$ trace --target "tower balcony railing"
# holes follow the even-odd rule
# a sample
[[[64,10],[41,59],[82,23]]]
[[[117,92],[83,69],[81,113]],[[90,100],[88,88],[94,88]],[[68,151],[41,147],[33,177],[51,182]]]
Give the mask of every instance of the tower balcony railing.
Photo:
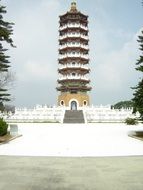
[[[84,45],[79,43],[68,43],[64,45],[60,45],[59,48],[60,50],[70,47],[70,48],[75,47],[84,48],[82,49],[88,50],[89,48],[89,46],[88,45]]]
[[[90,38],[86,35],[85,35],[78,33],[72,34],[68,33],[65,35],[63,35],[58,38],[61,40],[62,40],[66,38],[74,37],[77,38],[82,38],[86,40],[88,40]]]
[[[88,78],[84,76],[74,76],[70,75],[68,76],[63,76],[59,78],[59,81],[68,80],[82,80],[89,81],[89,78]]]
[[[62,66],[58,69],[62,69],[73,68],[78,68],[90,70],[88,69],[90,68],[84,65],[78,64],[68,64],[63,66]]]
[[[80,37],[80,33],[71,34],[67,33],[67,34],[59,37],[60,41],[61,40],[68,37]]]
[[[80,25],[81,28],[85,30],[88,30],[88,27],[83,25]]]
[[[74,54],[70,53],[72,54],[68,53],[67,54],[61,55],[59,55],[59,59],[70,58],[80,58],[89,59],[89,55],[82,54],[78,53],[80,54],[76,53]]]
[[[80,47],[85,49],[88,50],[89,48],[89,46],[87,45],[81,45]]]
[[[88,27],[81,24],[67,24],[62,26],[58,29],[62,30],[68,28],[81,28],[85,30],[88,30]]]
[[[84,40],[88,40],[90,38],[86,35],[81,34],[80,37],[86,39]]]

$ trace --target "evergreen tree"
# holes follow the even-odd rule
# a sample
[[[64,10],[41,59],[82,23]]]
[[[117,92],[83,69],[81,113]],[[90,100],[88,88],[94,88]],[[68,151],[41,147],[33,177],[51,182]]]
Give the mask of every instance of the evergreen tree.
[[[10,99],[10,95],[7,91],[9,90],[6,87],[7,74],[9,70],[10,64],[9,60],[9,56],[6,54],[8,49],[4,48],[4,46],[6,43],[10,45],[12,47],[14,47],[12,38],[11,37],[12,33],[13,35],[13,28],[12,30],[13,23],[12,23],[5,21],[4,20],[3,15],[7,12],[5,7],[1,5],[1,0],[0,1],[0,106],[1,104],[0,108],[1,110],[4,101],[9,101]]]
[[[142,75],[141,79],[136,87],[133,88],[135,91],[133,95],[134,95],[133,100],[134,111],[132,112],[136,113],[138,111],[140,113],[140,117],[143,122],[143,77]],[[142,73],[143,73],[143,31],[142,31],[140,36],[138,37],[138,41],[140,45],[141,54],[138,60],[137,61],[136,66],[137,64],[136,70]]]
[[[133,102],[131,101],[121,101],[117,103],[116,104],[111,106],[112,108],[116,109],[120,109],[125,108],[123,109],[128,109],[133,107]]]

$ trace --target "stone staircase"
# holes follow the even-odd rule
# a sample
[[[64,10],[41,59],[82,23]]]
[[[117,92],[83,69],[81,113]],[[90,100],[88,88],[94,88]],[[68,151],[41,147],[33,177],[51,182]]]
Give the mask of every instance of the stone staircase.
[[[65,113],[64,119],[63,123],[85,123],[83,112],[82,110],[66,110]]]

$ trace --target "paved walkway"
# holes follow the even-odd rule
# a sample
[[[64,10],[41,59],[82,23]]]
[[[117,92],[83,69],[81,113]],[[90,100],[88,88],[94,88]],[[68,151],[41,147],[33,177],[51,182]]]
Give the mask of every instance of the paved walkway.
[[[128,132],[129,133],[133,130],[143,130],[143,125],[135,126],[127,126],[123,124],[80,124],[70,125],[64,124],[66,125],[58,124],[18,124],[19,129],[19,133],[23,135],[22,137],[15,139],[17,140],[12,141],[7,144],[0,145],[0,155],[6,155],[41,156],[58,156],[75,157],[73,156],[79,157],[83,156],[87,157],[92,156],[92,157],[103,156],[128,156],[143,155],[143,141],[139,141],[139,140],[128,137]]]
[[[135,130],[143,130],[143,125],[129,127],[123,124],[99,124],[77,125],[44,124],[43,124],[19,124],[19,133],[23,135],[23,136],[6,144],[0,145],[0,190],[10,189],[11,190],[143,190],[143,156],[136,156],[139,155],[143,155],[143,141],[128,137],[128,134]],[[117,156],[131,156],[129,157],[115,157]]]
[[[0,156],[0,172],[0,190],[63,190],[143,190],[143,157],[117,157],[95,158],[73,158],[39,157],[18,157]]]

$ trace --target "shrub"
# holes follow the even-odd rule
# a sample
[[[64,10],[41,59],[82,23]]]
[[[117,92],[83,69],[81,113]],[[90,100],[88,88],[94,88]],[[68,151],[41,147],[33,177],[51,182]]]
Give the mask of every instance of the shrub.
[[[132,118],[127,118],[125,121],[126,124],[129,125],[137,125],[138,123],[138,121],[136,119]]]
[[[7,134],[8,125],[1,117],[0,120],[0,136],[2,136],[6,134]]]

